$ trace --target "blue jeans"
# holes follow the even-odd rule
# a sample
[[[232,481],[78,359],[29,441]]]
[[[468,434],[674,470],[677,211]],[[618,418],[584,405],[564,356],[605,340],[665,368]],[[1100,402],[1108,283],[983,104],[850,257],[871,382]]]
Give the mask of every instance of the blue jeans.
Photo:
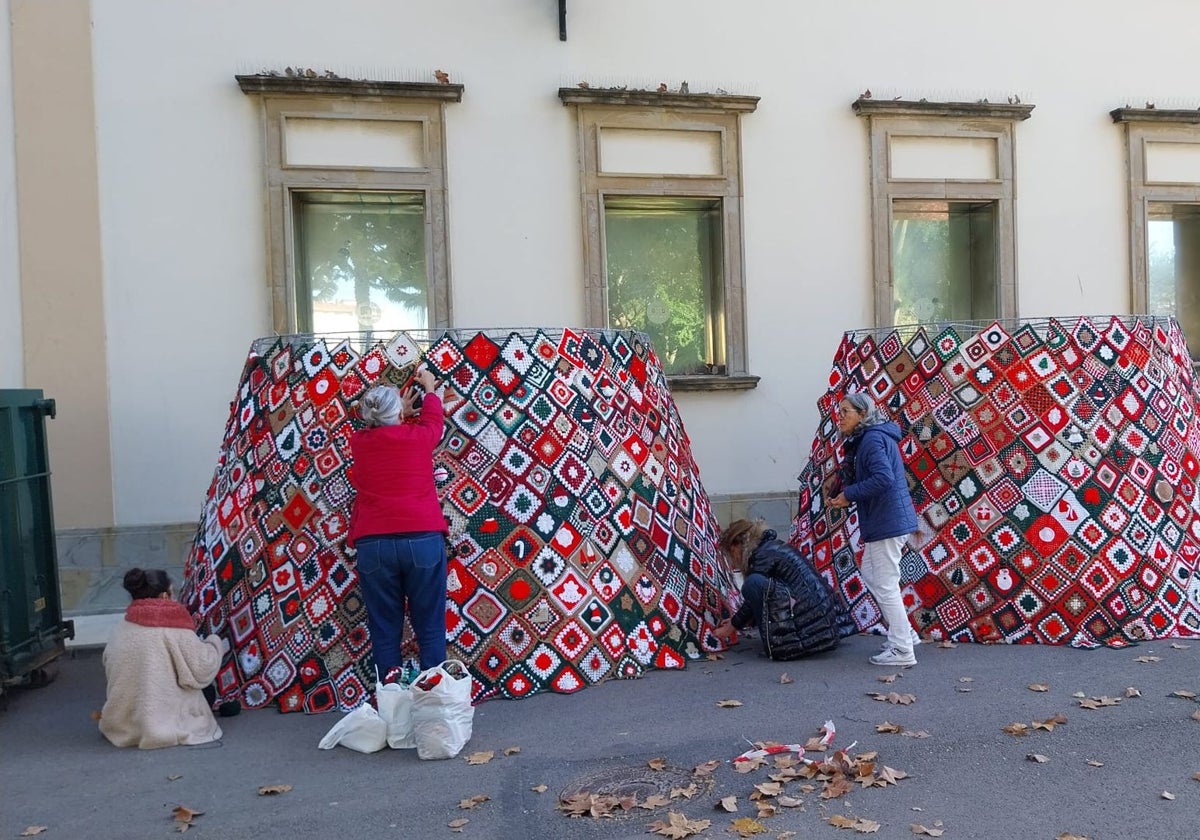
[[[381,680],[394,668],[402,664],[401,648],[406,600],[410,619],[418,642],[422,670],[441,664],[446,659],[446,588],[447,560],[443,535],[437,532],[426,532],[421,534],[373,536],[357,539],[357,566],[361,590],[367,610],[375,663]]]
[[[764,575],[755,573],[745,576],[741,590],[741,594],[744,601],[750,608],[752,616],[752,621],[746,627],[758,630],[762,615],[763,600],[770,580]]]

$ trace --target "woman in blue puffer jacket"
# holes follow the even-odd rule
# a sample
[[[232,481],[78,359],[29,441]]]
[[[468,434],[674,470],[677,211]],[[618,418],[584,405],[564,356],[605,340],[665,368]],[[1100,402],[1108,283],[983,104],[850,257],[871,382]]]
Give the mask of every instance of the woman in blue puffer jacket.
[[[846,395],[838,407],[838,428],[844,438],[845,459],[842,470],[842,490],[828,502],[833,507],[845,508],[856,504],[863,550],[860,564],[863,580],[878,604],[888,628],[888,638],[883,651],[870,658],[873,664],[888,666],[916,664],[913,648],[919,641],[909,622],[901,597],[899,563],[907,536],[917,530],[918,524],[898,446],[901,435],[898,425],[882,415],[874,401],[863,392]]]

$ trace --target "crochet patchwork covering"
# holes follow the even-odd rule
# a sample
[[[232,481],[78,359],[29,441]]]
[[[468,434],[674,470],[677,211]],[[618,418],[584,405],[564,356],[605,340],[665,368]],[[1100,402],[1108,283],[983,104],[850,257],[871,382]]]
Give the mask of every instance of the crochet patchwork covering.
[[[837,472],[842,456],[833,416],[844,392],[868,391],[904,431],[901,448],[921,526],[902,558],[903,598],[915,626],[928,637],[961,641],[1067,644],[1077,647],[1118,646],[1141,640],[1200,634],[1200,521],[1196,488],[1200,462],[1200,424],[1190,356],[1181,329],[1173,319],[1108,317],[929,328],[846,334],[834,358],[827,392],[818,402],[822,420],[801,478],[798,512],[791,539],[843,593],[861,630],[879,623],[879,609],[866,591],[857,568],[858,528],[855,515],[827,507],[823,491]]]
[[[405,387],[422,359],[444,380],[447,427],[434,467],[450,532],[447,613],[448,655],[466,661],[475,680],[474,698],[519,698],[544,690],[568,693],[609,678],[633,678],[650,668],[678,668],[723,644],[712,633],[736,589],[715,548],[717,526],[658,360],[643,335],[630,332],[561,329],[503,332],[399,333],[385,338],[292,336],[256,341],[249,354],[225,430],[220,457],[185,570],[184,602],[202,619],[202,630],[229,636],[235,653],[216,678],[220,695],[256,709],[277,700],[281,710],[317,712],[358,707],[374,680],[368,632],[353,559],[344,546],[351,506],[349,435],[355,427],[354,401],[370,386],[385,381]]]

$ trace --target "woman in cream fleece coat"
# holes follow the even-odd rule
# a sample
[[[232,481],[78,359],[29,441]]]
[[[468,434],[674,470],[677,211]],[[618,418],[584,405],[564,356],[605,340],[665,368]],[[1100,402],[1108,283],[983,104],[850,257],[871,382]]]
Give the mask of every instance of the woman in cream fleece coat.
[[[214,634],[202,640],[196,634],[193,619],[183,605],[173,600],[169,577],[163,571],[134,569],[125,574],[124,586],[134,599],[127,609],[124,620],[115,628],[103,653],[107,682],[107,696],[98,728],[110,742],[119,747],[136,746],[143,749],[207,743],[219,739],[223,734],[202,691],[215,677],[228,644]]]

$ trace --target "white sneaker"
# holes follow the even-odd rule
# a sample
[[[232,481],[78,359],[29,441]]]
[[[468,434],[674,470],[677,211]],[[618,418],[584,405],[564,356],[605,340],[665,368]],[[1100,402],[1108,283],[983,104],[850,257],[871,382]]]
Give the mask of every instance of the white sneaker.
[[[879,653],[869,658],[872,664],[883,666],[911,666],[917,664],[915,657],[912,651],[904,651],[894,647],[889,646]]]
[[[911,634],[911,644],[914,648],[922,643],[922,639],[915,632]],[[880,649],[882,651],[886,650],[891,646],[889,641],[885,638]]]

